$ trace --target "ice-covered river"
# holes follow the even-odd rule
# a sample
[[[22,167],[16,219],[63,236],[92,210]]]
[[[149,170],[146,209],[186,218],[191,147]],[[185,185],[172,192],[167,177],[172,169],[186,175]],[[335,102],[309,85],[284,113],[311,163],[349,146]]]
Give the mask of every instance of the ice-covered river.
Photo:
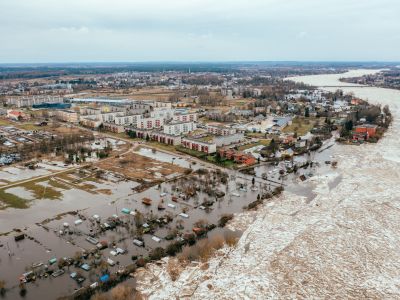
[[[388,104],[394,116],[393,124],[380,143],[357,146],[336,146],[333,154],[339,163],[338,168],[316,174],[301,185],[309,185],[317,196],[311,202],[304,196],[286,192],[279,198],[267,203],[256,212],[244,213],[237,216],[234,226],[239,227],[243,224],[249,224],[235,249],[229,250],[210,261],[208,267],[201,268],[197,266],[186,268],[177,280],[172,282],[164,268],[156,266],[139,281],[139,289],[154,299],[190,296],[191,299],[331,299],[369,299],[400,298],[400,137],[400,91],[369,87],[357,87],[338,81],[343,76],[352,76],[374,72],[370,70],[355,70],[341,75],[323,75],[299,77],[292,79],[317,86],[338,86],[343,90],[374,103]]]

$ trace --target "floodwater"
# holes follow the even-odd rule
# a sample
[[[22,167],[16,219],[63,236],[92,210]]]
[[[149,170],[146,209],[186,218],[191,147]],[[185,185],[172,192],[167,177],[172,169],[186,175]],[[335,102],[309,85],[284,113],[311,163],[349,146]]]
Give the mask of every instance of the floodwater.
[[[218,183],[212,188],[226,193],[224,197],[216,199],[201,191],[187,201],[172,202],[172,196],[180,194],[175,189],[188,184],[196,184],[196,178],[192,179],[188,176],[161,184],[161,188],[154,186],[138,194],[131,190],[139,184],[132,181],[119,180],[111,174],[107,175],[109,180],[102,183],[89,181],[98,189],[106,189],[111,191],[110,195],[96,194],[73,188],[62,191],[62,198],[58,200],[48,200],[44,199],[33,201],[28,209],[7,209],[0,212],[0,232],[6,233],[16,228],[22,229],[29,238],[19,242],[14,241],[14,234],[0,237],[0,262],[1,274],[7,274],[6,285],[8,289],[6,299],[19,299],[18,278],[31,264],[41,262],[46,263],[50,258],[73,257],[77,251],[93,249],[93,245],[84,239],[90,234],[95,233],[98,240],[117,241],[117,246],[127,250],[128,254],[115,257],[109,254],[110,248],[103,250],[103,257],[113,259],[118,265],[109,269],[115,271],[121,266],[125,266],[132,263],[131,256],[146,256],[150,250],[160,246],[165,248],[170,242],[164,238],[179,225],[183,226],[182,233],[190,233],[198,220],[205,220],[210,224],[217,224],[222,214],[233,214],[243,211],[244,207],[257,199],[257,195],[263,190],[269,190],[282,184],[295,193],[312,198],[309,187],[295,188],[300,174],[310,175],[311,169],[301,169],[298,174],[280,178],[276,171],[285,168],[284,164],[277,166],[263,166],[256,169],[256,188],[252,188],[251,183],[253,176],[226,169],[229,177],[228,184]],[[28,283],[26,299],[52,299],[73,293],[80,286],[69,277],[69,273],[79,269],[71,267],[64,275],[54,278],[39,279],[34,283]],[[135,235],[135,217],[121,213],[123,207],[133,211],[140,211],[146,218],[170,215],[174,219],[171,223],[161,228],[157,228],[154,233],[144,235],[145,248],[136,247],[132,242]],[[137,153],[164,162],[174,163],[186,168],[215,170],[216,168],[209,164],[196,161],[183,155],[173,155],[143,147]],[[128,225],[102,233],[95,231],[90,219],[95,214],[100,216],[104,221],[115,213]],[[98,280],[98,273],[81,271],[86,278],[84,286]],[[8,189],[21,197],[31,196],[29,192],[19,187]],[[72,234],[59,235],[64,223],[69,223]],[[85,221],[79,225],[73,224],[80,217],[66,213],[78,211]],[[210,209],[204,210],[200,205],[206,200],[215,201]],[[267,185],[261,178],[262,173],[268,173],[270,179],[275,181]],[[152,199],[152,205],[144,206],[141,201],[145,197]],[[29,173],[37,175],[34,170],[18,170],[26,177]],[[311,158],[325,160],[325,151]],[[158,205],[162,200],[165,207],[163,211],[158,211]],[[161,238],[160,242],[153,241],[152,236]],[[294,162],[301,162],[307,159],[299,157]],[[41,227],[40,223],[47,219],[51,219]],[[179,216],[183,211],[189,218]],[[219,231],[214,229],[211,235]],[[170,203],[175,207],[168,207]],[[209,175],[203,175],[203,179]]]

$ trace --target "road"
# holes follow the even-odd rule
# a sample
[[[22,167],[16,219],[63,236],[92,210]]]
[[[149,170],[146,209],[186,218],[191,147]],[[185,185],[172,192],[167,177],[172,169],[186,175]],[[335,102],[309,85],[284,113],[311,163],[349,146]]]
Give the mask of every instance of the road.
[[[41,179],[45,179],[51,177],[61,174],[73,171],[91,165],[96,165],[96,163],[85,163],[69,168],[60,171],[52,172],[49,174],[39,176],[30,178],[25,180],[23,180],[5,185],[0,186],[0,190],[2,190],[10,188]],[[136,143],[132,143],[132,146],[126,151],[120,154],[121,156],[133,151],[136,146]],[[114,158],[112,155],[109,157],[105,158],[101,160],[102,162]]]

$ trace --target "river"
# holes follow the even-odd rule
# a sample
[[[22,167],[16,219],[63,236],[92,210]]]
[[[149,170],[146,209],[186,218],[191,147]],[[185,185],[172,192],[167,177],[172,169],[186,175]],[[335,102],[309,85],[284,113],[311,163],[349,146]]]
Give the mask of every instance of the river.
[[[332,154],[339,163],[336,169],[316,171],[315,176],[300,184],[310,186],[316,197],[311,200],[286,190],[279,198],[267,203],[258,211],[239,214],[231,226],[245,230],[235,249],[226,249],[204,267],[193,266],[186,268],[177,281],[171,281],[164,267],[154,266],[138,280],[138,288],[152,299],[182,297],[190,295],[191,299],[281,299],[306,298],[369,299],[400,298],[400,198],[399,194],[400,170],[400,91],[395,90],[354,85],[340,82],[338,78],[357,76],[374,72],[370,70],[354,70],[344,74],[322,75],[298,77],[291,79],[317,86],[332,86],[328,90],[333,91],[340,87],[344,92],[352,92],[356,96],[374,103],[388,104],[394,117],[393,123],[382,140],[375,144],[365,144],[361,146],[337,145]]]

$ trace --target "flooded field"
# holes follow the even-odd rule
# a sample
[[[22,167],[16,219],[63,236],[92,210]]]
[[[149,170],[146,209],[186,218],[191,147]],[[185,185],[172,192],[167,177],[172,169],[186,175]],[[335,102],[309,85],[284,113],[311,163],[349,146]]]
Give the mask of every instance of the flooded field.
[[[152,250],[158,247],[165,248],[171,243],[193,234],[193,228],[212,228],[218,225],[222,216],[239,213],[262,194],[269,193],[281,185],[294,192],[312,197],[309,187],[295,188],[300,176],[312,177],[316,168],[332,168],[324,163],[330,155],[325,151],[296,159],[291,163],[287,162],[276,165],[266,165],[255,168],[255,175],[248,175],[232,170],[221,170],[217,167],[182,155],[175,155],[137,145],[114,144],[114,152],[109,158],[84,165],[65,166],[61,163],[43,162],[34,170],[19,166],[2,168],[0,178],[4,182],[1,197],[2,202],[17,201],[21,208],[4,207],[0,212],[0,262],[1,274],[7,274],[6,283],[7,291],[6,298],[15,299],[20,297],[19,279],[23,273],[34,271],[37,279],[26,284],[26,299],[38,299],[44,296],[54,298],[70,295],[82,287],[97,282],[105,271],[115,272],[142,257],[147,257]],[[308,160],[316,161],[313,167],[300,168],[297,174],[280,174],[291,164],[302,164]],[[101,242],[106,245],[105,249],[86,257]],[[71,273],[78,273],[81,282],[69,277]],[[57,274],[59,267],[65,265],[63,274]],[[90,266],[90,270],[81,269],[84,262]],[[15,237],[24,234],[23,240],[15,241]],[[69,266],[64,264],[71,259],[75,262]],[[143,245],[133,244],[134,240],[140,241]],[[48,275],[54,271],[58,276]],[[123,253],[116,251],[121,248]]]

